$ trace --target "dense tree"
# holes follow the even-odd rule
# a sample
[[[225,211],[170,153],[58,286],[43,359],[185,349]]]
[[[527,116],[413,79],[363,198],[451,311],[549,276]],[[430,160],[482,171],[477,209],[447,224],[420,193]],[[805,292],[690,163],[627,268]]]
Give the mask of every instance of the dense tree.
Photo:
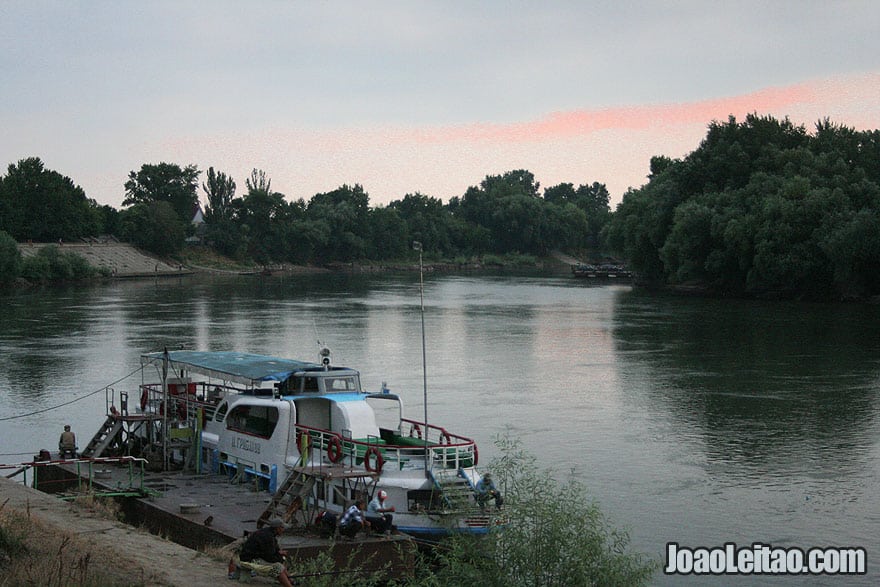
[[[236,184],[232,177],[228,176],[222,172],[216,173],[213,167],[209,167],[206,174],[206,182],[201,185],[207,197],[207,204],[204,215],[206,223],[218,223],[229,219],[231,215],[231,202],[235,196]]]
[[[146,203],[137,203],[123,213],[120,224],[123,237],[134,245],[161,256],[169,256],[181,250],[184,244],[185,234],[185,225],[169,202],[159,201]]]
[[[654,157],[649,184],[625,194],[604,234],[609,244],[624,255],[645,279],[663,282],[702,284],[720,292],[753,293],[812,297],[877,295],[880,291],[878,273],[880,194],[876,171],[880,166],[880,152],[876,147],[876,131],[859,132],[820,120],[813,135],[785,120],[750,115],[742,122],[713,123],[700,147],[680,161]]]
[[[306,212],[308,218],[313,222],[317,220],[325,222],[329,233],[328,238],[322,243],[316,243],[315,255],[317,260],[327,260],[350,261],[366,258],[367,254],[370,234],[369,221],[369,196],[359,184],[352,186],[344,185],[330,192],[317,194],[310,200]]]
[[[98,208],[99,221],[102,233],[108,235],[117,235],[121,234],[120,222],[121,216],[120,211],[109,205],[103,205]]]
[[[41,242],[53,242],[59,240],[74,240],[84,236],[92,236],[98,234],[101,228],[100,215],[95,202],[87,198],[84,191],[69,178],[46,168],[38,157],[30,157],[9,165],[7,175],[0,179],[0,228],[19,241],[30,240]]]
[[[452,218],[441,200],[417,192],[413,194],[406,194],[402,200],[392,201],[388,207],[396,211],[407,228],[407,233],[405,242],[415,240],[421,242],[425,251],[450,254],[455,253],[457,248],[453,241]]]
[[[539,185],[530,172],[523,170],[516,170],[494,176],[487,176],[478,187],[471,186],[461,198],[452,198],[449,205],[452,214],[465,221],[482,227],[488,230],[490,236],[488,246],[492,252],[510,252],[532,253],[548,248],[544,238],[541,201],[538,193]],[[483,243],[470,243],[472,249],[478,249]]]
[[[184,225],[188,226],[192,218],[198,202],[197,192],[199,171],[195,165],[189,165],[182,169],[179,165],[162,162],[158,164],[144,164],[138,172],[131,171],[128,179],[125,183],[126,197],[123,201],[123,206],[161,202],[165,202],[170,205]]]
[[[368,239],[367,258],[381,260],[406,258],[413,238],[411,236],[406,222],[396,208],[390,207],[378,207],[370,210],[369,217],[370,234]]]
[[[233,211],[233,215],[245,238],[248,254],[252,259],[262,264],[283,260],[287,257],[293,217],[283,194],[271,191],[271,183],[264,171],[254,169],[250,178],[245,181],[249,191],[242,200],[238,201]]]
[[[605,184],[595,182],[590,185],[581,184],[576,190],[571,182],[560,184],[544,189],[544,199],[548,202],[561,206],[572,204],[584,213],[587,224],[586,228],[582,231],[583,238],[578,242],[572,242],[569,246],[576,248],[587,248],[598,249],[600,244],[600,232],[610,217],[610,195]]]

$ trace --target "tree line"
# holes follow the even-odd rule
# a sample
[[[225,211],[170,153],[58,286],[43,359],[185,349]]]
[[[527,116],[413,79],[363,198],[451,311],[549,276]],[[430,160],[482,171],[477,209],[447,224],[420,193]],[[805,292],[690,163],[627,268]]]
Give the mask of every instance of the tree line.
[[[812,134],[789,120],[751,114],[740,123],[732,116],[725,122],[713,122],[698,148],[680,160],[660,156],[651,158],[649,182],[640,188],[629,190],[601,233],[608,246],[621,253],[645,281],[659,284],[694,285],[719,294],[827,299],[861,298],[880,294],[880,130],[858,131],[821,119]]]
[[[383,206],[371,206],[369,195],[361,185],[343,185],[332,191],[315,195],[309,200],[290,201],[274,188],[265,171],[255,169],[245,181],[244,195],[237,195],[237,183],[231,176],[210,166],[201,182],[201,172],[193,165],[182,166],[172,163],[145,164],[127,177],[122,211],[95,203],[69,178],[47,168],[39,158],[27,158],[9,166],[6,175],[0,178],[0,228],[18,241],[56,242],[108,233],[161,256],[174,256],[196,228],[190,223],[203,195],[205,200],[203,241],[223,255],[262,264],[289,262],[302,264],[404,259],[411,256],[412,241],[421,241],[427,254],[446,259],[508,253],[543,255],[553,249],[579,249],[597,245],[600,231],[610,214],[609,195],[605,185],[597,182],[587,185],[559,184],[542,191],[533,174],[523,169],[488,177],[445,205],[440,199],[414,192]]]
[[[297,264],[395,260],[410,258],[412,241],[420,241],[430,257],[452,260],[507,253],[541,256],[554,249],[572,252],[605,250],[622,257],[645,283],[692,286],[720,294],[823,298],[853,298],[880,295],[880,130],[859,131],[821,119],[812,133],[788,120],[750,114],[742,121],[712,122],[699,147],[682,159],[652,156],[647,184],[628,191],[612,214],[606,185],[562,183],[542,190],[531,171],[519,170],[489,176],[447,202],[416,192],[382,206],[371,206],[369,195],[358,183],[292,202],[272,188],[269,176],[254,168],[240,196],[234,178],[210,166],[205,175],[193,165],[145,164],[127,177],[122,211],[95,203],[69,178],[47,169],[39,158],[28,158],[11,165],[0,179],[0,230],[19,242],[68,240],[108,233],[162,256],[174,256],[194,230],[190,221],[202,194],[206,200],[203,241],[222,255],[263,264],[290,262]]]

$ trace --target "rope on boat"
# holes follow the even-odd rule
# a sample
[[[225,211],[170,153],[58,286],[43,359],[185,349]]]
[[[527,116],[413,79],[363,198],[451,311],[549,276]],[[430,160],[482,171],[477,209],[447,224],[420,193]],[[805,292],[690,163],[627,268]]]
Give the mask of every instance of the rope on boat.
[[[138,368],[121,378],[101,388],[69,401],[54,406],[31,412],[17,415],[0,418],[0,421],[7,421],[31,416],[62,408],[97,394],[104,391],[108,388],[119,383],[141,371],[143,367],[138,367]]]

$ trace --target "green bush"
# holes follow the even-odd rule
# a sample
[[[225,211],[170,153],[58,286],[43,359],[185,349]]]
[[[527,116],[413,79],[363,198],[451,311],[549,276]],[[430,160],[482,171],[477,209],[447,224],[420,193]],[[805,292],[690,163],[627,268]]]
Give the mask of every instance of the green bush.
[[[97,271],[89,265],[85,258],[72,252],[62,251],[56,246],[52,245],[41,248],[34,256],[22,260],[21,276],[30,281],[39,282],[72,280],[92,277],[96,275]]]
[[[16,241],[6,232],[0,231],[0,283],[9,283],[19,276],[22,262],[22,257]]]
[[[28,281],[37,282],[43,282],[51,280],[52,270],[50,260],[44,255],[39,254],[25,258],[22,263],[20,275]]]
[[[522,450],[518,441],[502,436],[496,442],[503,454],[491,467],[496,485],[505,497],[503,513],[509,522],[504,526],[482,538],[459,536],[449,541],[448,548],[442,552],[435,578],[437,585],[534,586],[604,585],[609,586],[635,586],[648,584],[658,563],[630,551],[628,534],[612,526],[594,502],[590,500],[584,487],[574,479],[559,483],[549,471],[539,471],[534,458]]]

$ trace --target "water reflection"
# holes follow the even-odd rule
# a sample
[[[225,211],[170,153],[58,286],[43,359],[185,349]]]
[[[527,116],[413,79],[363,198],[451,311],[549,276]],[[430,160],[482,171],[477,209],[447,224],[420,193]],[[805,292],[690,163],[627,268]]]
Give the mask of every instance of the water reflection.
[[[649,378],[650,386],[628,381],[649,393],[651,405],[665,409],[684,434],[699,433],[710,465],[741,468],[740,475],[750,475],[755,470],[784,472],[794,467],[801,471],[804,465],[791,463],[793,458],[813,461],[806,474],[826,475],[829,467],[835,470],[863,468],[871,443],[878,409],[877,384],[880,373],[880,310],[876,307],[690,299],[686,300],[632,292],[622,295],[615,311],[614,336],[618,355],[629,378]]]
[[[427,275],[425,297],[430,418],[476,439],[486,463],[493,457],[492,437],[508,430],[545,465],[564,475],[573,470],[616,522],[632,528],[635,547],[657,556],[670,539],[690,546],[761,540],[804,546],[856,544],[880,551],[880,497],[875,491],[880,462],[878,398],[880,382],[880,307],[766,303],[670,298],[563,277]],[[417,275],[326,275],[263,277],[202,277],[133,281],[18,294],[0,293],[4,311],[0,318],[0,417],[25,416],[2,422],[3,453],[31,453],[70,420],[86,435],[103,421],[103,395],[67,406],[63,411],[40,411],[97,389],[136,370],[141,353],[171,347],[264,353],[308,360],[316,358],[319,340],[333,348],[335,363],[360,368],[366,387],[377,390],[383,380],[404,397],[408,415],[422,417],[421,329]],[[141,378],[117,386],[129,391]]]

